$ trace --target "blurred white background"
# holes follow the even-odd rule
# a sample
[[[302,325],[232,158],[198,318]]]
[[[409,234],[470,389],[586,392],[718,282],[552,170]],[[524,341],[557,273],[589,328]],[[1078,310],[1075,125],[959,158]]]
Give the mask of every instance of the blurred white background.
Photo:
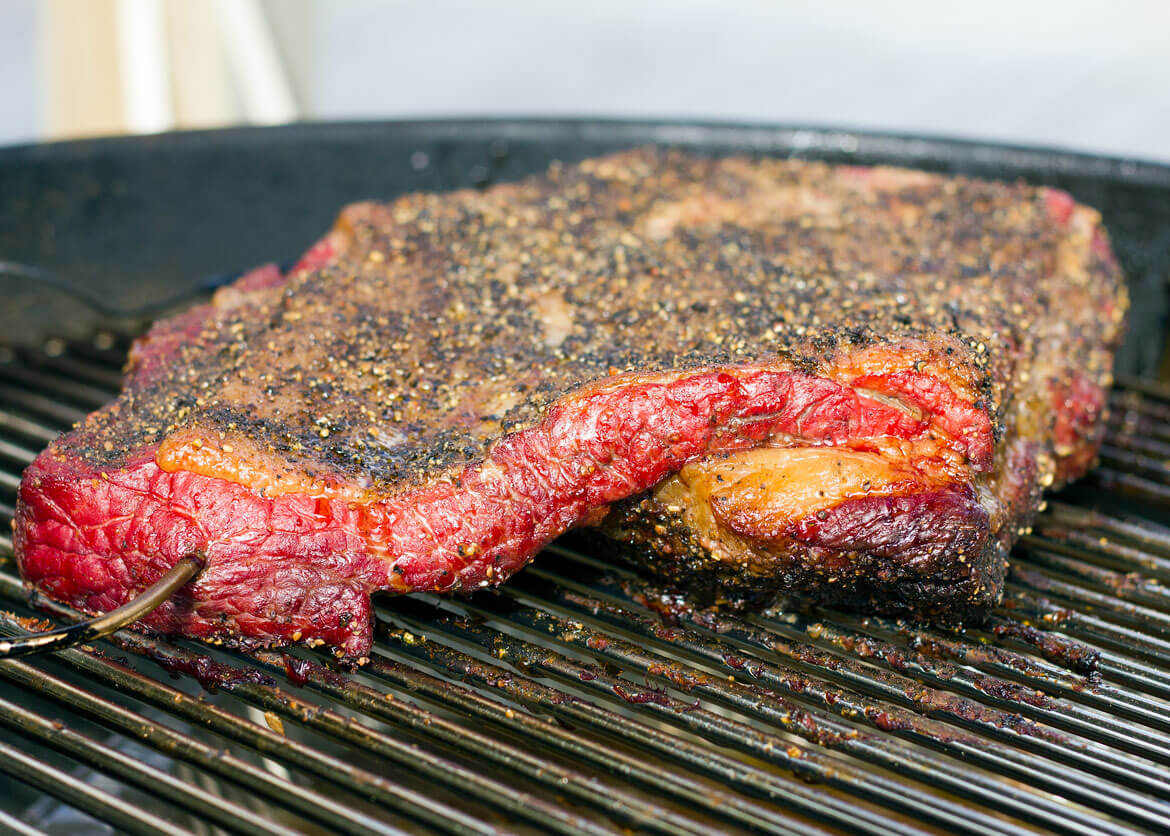
[[[984,138],[1170,161],[1170,3],[1165,0],[986,0],[977,4],[843,0],[823,4],[778,0],[673,0],[595,0],[576,4],[533,0],[394,2],[360,0],[0,0],[0,143],[111,132],[285,120],[493,114],[643,116],[823,124]]]

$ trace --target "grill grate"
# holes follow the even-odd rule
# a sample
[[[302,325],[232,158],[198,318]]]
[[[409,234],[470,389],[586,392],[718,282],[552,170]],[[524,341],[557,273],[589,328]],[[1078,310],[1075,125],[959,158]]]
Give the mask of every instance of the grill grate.
[[[0,829],[34,833],[70,828],[138,833],[667,833],[1133,833],[1164,829],[1170,808],[1170,529],[1150,521],[1170,500],[1170,390],[1146,381],[1124,381],[1117,387],[1100,467],[1083,484],[1052,503],[1017,550],[1004,605],[984,627],[961,634],[924,630],[889,620],[828,612],[752,615],[675,612],[642,595],[637,577],[567,538],[499,591],[456,600],[427,595],[379,599],[376,652],[358,673],[337,671],[327,654],[301,649],[244,656],[123,631],[100,646],[0,666]],[[117,387],[126,341],[104,333],[93,343],[52,341],[43,349],[0,353],[0,521],[10,521],[21,468],[58,432],[110,397]],[[12,635],[31,617],[70,615],[56,604],[30,610],[14,568],[6,524],[0,544],[0,633]]]

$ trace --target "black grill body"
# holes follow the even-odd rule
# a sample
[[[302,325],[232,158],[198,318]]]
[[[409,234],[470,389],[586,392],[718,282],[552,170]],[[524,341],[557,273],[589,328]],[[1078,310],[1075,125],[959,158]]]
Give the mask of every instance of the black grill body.
[[[985,626],[957,634],[831,611],[713,615],[651,604],[639,579],[597,549],[564,539],[499,591],[449,600],[427,595],[377,599],[378,633],[370,663],[358,671],[339,670],[327,654],[301,649],[244,656],[125,631],[94,648],[0,664],[0,827],[19,833],[886,833],[1167,832],[1170,822],[1170,389],[1156,380],[1166,344],[1166,280],[1170,270],[1170,169],[1139,163],[966,143],[807,129],[616,123],[497,121],[304,126],[39,146],[0,151],[0,259],[37,265],[129,308],[195,285],[208,275],[294,255],[323,230],[342,203],[414,190],[476,185],[537,171],[548,163],[651,142],[721,153],[793,154],[861,164],[883,162],[1061,186],[1102,211],[1132,284],[1134,314],[1099,467],[1086,480],[1055,498],[1016,551],[1004,604]],[[112,322],[58,292],[27,281],[7,285],[0,359],[0,585],[0,635],[70,614],[47,601],[28,603],[12,562],[8,528],[21,469],[58,432],[114,395],[135,319]]]

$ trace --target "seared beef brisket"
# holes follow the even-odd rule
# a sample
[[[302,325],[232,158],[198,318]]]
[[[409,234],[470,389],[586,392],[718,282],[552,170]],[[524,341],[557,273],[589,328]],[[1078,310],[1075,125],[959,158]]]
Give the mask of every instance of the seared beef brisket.
[[[701,158],[640,150],[561,168],[517,184],[349,207],[332,232],[287,275],[264,267],[218,293],[212,302],[158,324],[133,349],[123,394],[52,445],[25,472],[15,527],[24,578],[47,594],[89,611],[109,610],[143,589],[185,553],[206,555],[205,573],[145,621],[160,630],[243,644],[318,640],[359,656],[370,647],[370,591],[465,590],[502,582],[552,539],[573,526],[596,526],[669,580],[714,600],[766,600],[782,594],[934,615],[984,610],[1000,596],[1006,551],[1038,505],[1040,489],[1078,476],[1090,463],[1126,303],[1123,282],[1096,214],[1057,191],[885,169],[836,168],[811,162]]]

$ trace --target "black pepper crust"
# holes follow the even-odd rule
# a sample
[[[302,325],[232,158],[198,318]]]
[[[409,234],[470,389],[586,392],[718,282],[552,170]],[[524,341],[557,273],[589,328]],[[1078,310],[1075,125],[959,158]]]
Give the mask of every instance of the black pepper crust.
[[[946,496],[909,496],[880,519],[855,506],[840,515],[846,519],[848,548],[809,544],[790,539],[761,543],[743,540],[732,558],[709,549],[690,520],[646,494],[616,504],[599,530],[578,534],[597,552],[608,553],[644,570],[671,592],[680,592],[695,605],[754,609],[807,601],[849,610],[913,617],[939,624],[977,623],[999,602],[1007,566],[1005,544],[991,533],[992,524],[982,507]]]
[[[1062,368],[1076,367],[1098,383],[1106,380],[1122,317],[1103,324],[1094,300],[1120,292],[1121,275],[1111,262],[1081,258],[1078,269],[1063,269],[1070,235],[1053,222],[1042,189],[889,169],[855,170],[790,160],[710,159],[654,150],[640,150],[552,169],[545,175],[480,191],[408,195],[386,205],[364,204],[345,209],[335,233],[341,249],[332,263],[263,290],[222,292],[197,328],[177,342],[159,374],[132,376],[115,407],[91,415],[82,431],[68,435],[56,452],[110,468],[178,431],[194,429],[246,439],[301,474],[386,491],[402,490],[479,459],[503,435],[535,424],[552,401],[616,370],[662,371],[778,359],[813,374],[843,350],[912,337],[928,343],[968,382],[999,433],[1017,422],[1021,361],[1038,376],[1038,356],[1059,344]]]

